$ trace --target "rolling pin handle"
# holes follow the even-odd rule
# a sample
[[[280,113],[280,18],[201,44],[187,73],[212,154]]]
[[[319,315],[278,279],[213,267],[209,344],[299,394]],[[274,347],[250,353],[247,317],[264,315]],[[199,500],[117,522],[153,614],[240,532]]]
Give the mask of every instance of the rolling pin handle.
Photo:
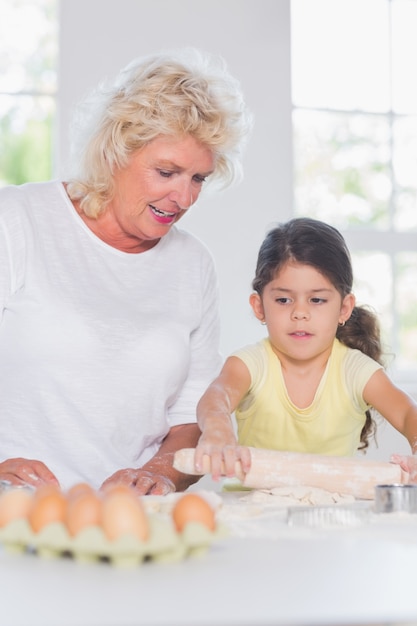
[[[406,470],[401,469],[401,484],[409,484],[410,480],[410,476],[409,472],[405,471]]]

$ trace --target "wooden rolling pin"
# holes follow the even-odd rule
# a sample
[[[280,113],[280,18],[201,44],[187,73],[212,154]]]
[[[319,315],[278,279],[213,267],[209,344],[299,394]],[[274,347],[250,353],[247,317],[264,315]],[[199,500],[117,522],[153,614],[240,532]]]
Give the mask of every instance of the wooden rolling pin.
[[[249,448],[251,455],[251,468],[245,476],[242,472],[240,462],[236,462],[235,475],[245,487],[260,489],[268,489],[284,486],[307,486],[319,488],[332,492],[351,495],[359,499],[374,499],[374,489],[376,484],[407,484],[409,480],[409,474],[396,464],[362,459],[355,457],[340,457],[269,450],[254,448]],[[210,458],[205,455],[202,472],[196,472],[194,464],[194,448],[186,448],[175,452],[173,465],[177,470],[187,474],[196,475],[210,474]]]

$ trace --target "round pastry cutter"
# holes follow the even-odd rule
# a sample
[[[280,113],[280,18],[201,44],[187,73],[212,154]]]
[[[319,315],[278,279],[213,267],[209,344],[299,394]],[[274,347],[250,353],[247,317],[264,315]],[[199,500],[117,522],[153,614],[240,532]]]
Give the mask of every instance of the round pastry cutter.
[[[354,527],[361,526],[369,521],[370,510],[369,503],[354,503],[351,505],[343,505],[339,504],[335,505],[313,506],[297,506],[288,508],[287,519],[288,526],[301,526],[313,528],[321,528]]]
[[[396,512],[417,513],[417,485],[413,484],[384,484],[375,486],[375,511],[378,513],[389,513]]]

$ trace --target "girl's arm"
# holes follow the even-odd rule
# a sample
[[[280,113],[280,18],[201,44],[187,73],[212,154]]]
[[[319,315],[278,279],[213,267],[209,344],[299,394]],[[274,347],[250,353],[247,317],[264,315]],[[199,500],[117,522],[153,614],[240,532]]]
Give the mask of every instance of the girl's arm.
[[[248,391],[251,383],[251,377],[248,369],[241,359],[232,356],[227,359],[219,375],[210,385],[200,400],[197,407],[197,420],[202,433],[195,452],[195,464],[196,470],[201,470],[203,455],[209,455],[211,460],[211,473],[214,480],[218,480],[221,475],[235,476],[235,462],[240,460],[244,474],[250,469],[250,457],[249,450],[238,445],[233,426],[232,414]]]
[[[397,430],[407,438],[411,448],[412,454],[417,454],[417,405],[408,395],[393,384],[383,370],[377,370],[371,377],[365,386],[363,396],[365,401],[372,406]]]

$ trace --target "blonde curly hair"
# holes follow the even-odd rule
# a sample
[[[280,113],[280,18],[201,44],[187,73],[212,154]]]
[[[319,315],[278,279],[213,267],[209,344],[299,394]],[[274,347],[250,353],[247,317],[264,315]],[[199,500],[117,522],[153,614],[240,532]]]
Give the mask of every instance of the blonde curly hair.
[[[132,154],[160,135],[179,136],[190,135],[213,151],[215,159],[215,170],[209,178],[224,187],[240,179],[242,174],[241,160],[243,149],[252,126],[252,117],[245,104],[239,83],[230,75],[222,58],[191,48],[174,52],[164,52],[136,59],[120,72],[113,84],[101,84],[78,108],[72,130],[74,168],[67,185],[68,194],[73,201],[79,201],[81,208],[86,215],[94,218],[101,214],[113,197],[113,172],[127,165]]]

